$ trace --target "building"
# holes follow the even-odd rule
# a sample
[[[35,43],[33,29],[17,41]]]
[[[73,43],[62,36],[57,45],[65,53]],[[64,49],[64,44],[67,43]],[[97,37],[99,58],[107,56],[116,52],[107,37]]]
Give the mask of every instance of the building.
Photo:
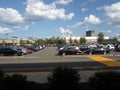
[[[93,30],[88,30],[90,31],[86,31],[86,36],[88,37],[91,36],[89,37],[94,36],[96,35],[94,33],[96,32]]]
[[[88,30],[90,31],[86,31],[86,36],[84,38],[88,41],[86,43],[90,44],[99,43],[97,42],[98,36],[95,36],[95,31],[93,30]],[[73,44],[75,39],[76,41],[77,39],[78,43],[81,37],[75,37],[71,36],[73,37],[68,36],[70,37],[65,37],[66,43],[70,44],[69,43],[71,42],[69,42],[71,37],[72,41],[73,39]],[[109,37],[105,36],[104,37],[105,40],[109,40]]]
[[[90,44],[94,44],[99,42],[97,42],[98,36],[85,36],[84,38],[88,41],[85,43]],[[65,40],[68,45],[70,42],[70,38],[73,42],[73,44],[75,39],[76,41],[77,39],[78,43],[81,37],[65,37]],[[105,36],[104,38],[105,40],[109,40],[109,37]],[[82,36],[82,38],[83,38],[83,37]]]
[[[18,38],[13,38],[9,39],[0,39],[0,45],[20,45],[20,39]]]

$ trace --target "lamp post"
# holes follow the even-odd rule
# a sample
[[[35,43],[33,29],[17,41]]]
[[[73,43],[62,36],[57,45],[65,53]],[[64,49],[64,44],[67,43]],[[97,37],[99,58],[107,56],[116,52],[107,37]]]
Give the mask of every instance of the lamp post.
[[[6,41],[5,39],[6,43],[8,43],[8,33],[5,33],[6,37]]]

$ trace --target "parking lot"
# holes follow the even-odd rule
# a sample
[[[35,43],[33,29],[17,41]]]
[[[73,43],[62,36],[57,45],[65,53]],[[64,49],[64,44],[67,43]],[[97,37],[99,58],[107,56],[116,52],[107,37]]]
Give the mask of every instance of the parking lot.
[[[20,56],[0,56],[0,69],[1,67],[3,71],[10,74],[17,73],[23,74],[28,76],[28,80],[37,81],[35,82],[45,83],[47,81],[47,77],[55,67],[62,66],[72,67],[76,69],[79,69],[82,80],[80,81],[84,82],[86,81],[88,77],[94,74],[94,72],[102,70],[119,70],[120,68],[120,63],[119,65],[120,59],[120,52],[110,52],[110,54],[105,54],[107,55],[102,54],[96,55],[70,55],[58,56],[57,54],[58,52],[57,47],[47,47],[43,50],[42,50],[35,52],[31,54]],[[96,59],[91,59],[94,58]]]
[[[79,62],[84,63],[82,62],[86,63],[87,62],[93,63],[97,62],[95,63],[100,63],[104,64],[105,63],[102,63],[103,61],[102,62],[95,60],[92,59],[90,59],[95,57],[92,57],[96,55],[67,55],[61,56],[57,55],[58,52],[57,47],[47,47],[43,50],[42,50],[35,52],[31,54],[20,56],[0,56],[0,64],[15,64],[24,63],[22,64],[27,63],[54,63],[69,62]],[[100,54],[98,55],[97,53],[97,56],[111,59],[118,62],[120,61],[119,57],[120,59],[120,52],[115,52],[113,51],[108,54],[103,55],[105,54]],[[84,66],[83,64],[82,66]],[[97,66],[96,64],[95,66]],[[89,67],[89,64],[88,65]]]

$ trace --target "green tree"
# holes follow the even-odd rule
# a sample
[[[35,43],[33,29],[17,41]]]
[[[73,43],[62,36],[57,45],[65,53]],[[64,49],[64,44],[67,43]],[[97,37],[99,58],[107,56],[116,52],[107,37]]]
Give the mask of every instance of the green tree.
[[[93,88],[93,90],[115,90],[113,89],[118,90],[120,90],[120,72],[112,71],[104,71],[102,72],[96,72],[93,76],[88,79],[88,84],[91,85],[89,86]]]
[[[73,69],[71,68],[63,67],[59,67],[57,68],[53,71],[52,75],[48,76],[48,82],[50,85],[50,89],[53,90],[77,90],[78,88],[80,77],[79,73],[78,75],[78,70]]]
[[[20,40],[20,45],[24,45],[25,43],[25,41],[21,39]]]
[[[77,44],[78,44],[78,40],[76,39],[74,39],[74,43]]]
[[[59,38],[57,44],[61,44],[65,43],[64,39],[61,38],[60,40]]]
[[[104,35],[101,31],[99,34],[98,32],[98,43],[102,43],[104,40]]]
[[[35,42],[38,44],[44,44],[46,42],[42,39],[39,39]]]
[[[88,41],[83,37],[81,37],[79,41],[81,45],[82,44],[84,44]]]
[[[25,44],[33,44],[28,40],[24,41],[27,43]]]

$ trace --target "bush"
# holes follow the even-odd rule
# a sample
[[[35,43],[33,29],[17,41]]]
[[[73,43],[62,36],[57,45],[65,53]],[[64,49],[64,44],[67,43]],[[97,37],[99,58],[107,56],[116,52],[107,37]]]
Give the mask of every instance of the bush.
[[[79,85],[80,75],[79,75],[77,70],[71,68],[63,67],[59,67],[57,68],[53,71],[52,75],[48,76],[48,82],[50,86],[50,89],[53,90],[53,89],[60,90],[74,90],[72,89],[77,90]]]
[[[3,84],[5,75],[4,72],[3,73],[1,69],[0,71],[0,90],[4,90]]]
[[[15,74],[13,75],[9,76],[11,75],[7,75],[4,79],[4,84],[5,90],[26,90],[27,88],[27,80],[26,79],[27,77],[19,74]]]
[[[27,76],[26,76],[19,74],[15,74],[11,75],[3,74],[5,73],[0,70],[0,90],[41,90],[41,84],[33,82],[27,81]]]
[[[95,90],[120,90],[120,73],[115,71],[104,71],[102,72],[96,72],[93,76],[88,79],[88,83],[92,89],[93,88]]]

